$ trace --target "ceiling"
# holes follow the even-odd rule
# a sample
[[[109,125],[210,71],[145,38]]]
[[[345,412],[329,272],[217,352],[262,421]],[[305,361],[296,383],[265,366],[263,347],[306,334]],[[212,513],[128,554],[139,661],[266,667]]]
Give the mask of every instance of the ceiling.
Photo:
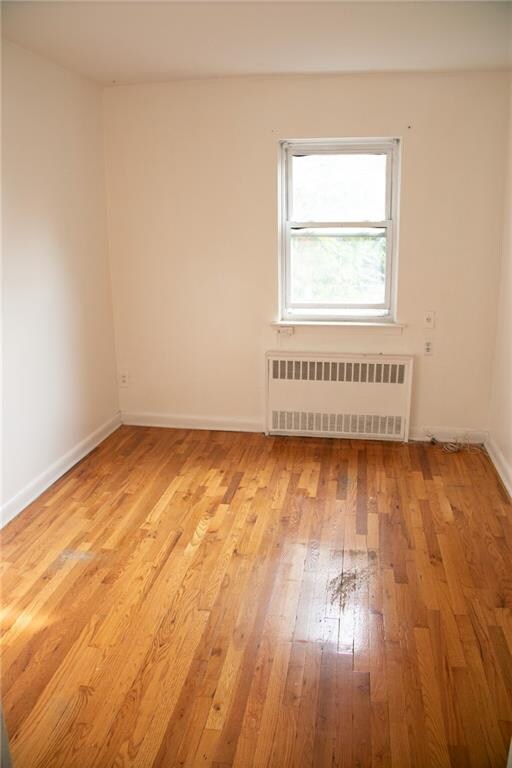
[[[104,2],[2,2],[3,35],[10,39],[100,83],[133,83],[185,78],[265,74],[320,73],[486,69],[509,69],[512,64],[511,26],[512,2],[176,2],[130,1]]]

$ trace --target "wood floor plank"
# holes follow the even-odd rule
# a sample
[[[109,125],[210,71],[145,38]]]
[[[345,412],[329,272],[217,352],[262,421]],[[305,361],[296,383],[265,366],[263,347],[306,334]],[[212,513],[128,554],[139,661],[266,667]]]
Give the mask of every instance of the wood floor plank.
[[[49,489],[2,531],[2,701],[15,764],[19,768],[87,768],[196,766],[252,768],[404,768],[408,766],[503,766],[512,728],[512,506],[483,450],[444,453],[442,446],[295,438],[269,438],[262,435],[123,426]]]

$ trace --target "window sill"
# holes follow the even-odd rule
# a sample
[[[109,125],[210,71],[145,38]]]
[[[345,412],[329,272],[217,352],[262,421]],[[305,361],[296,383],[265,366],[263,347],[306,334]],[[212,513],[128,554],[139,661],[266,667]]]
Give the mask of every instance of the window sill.
[[[351,328],[355,327],[366,328],[386,328],[403,329],[407,325],[390,321],[354,321],[350,320],[344,321],[336,321],[332,320],[326,321],[300,320],[277,320],[271,322],[271,326],[277,329],[291,327],[346,327]]]

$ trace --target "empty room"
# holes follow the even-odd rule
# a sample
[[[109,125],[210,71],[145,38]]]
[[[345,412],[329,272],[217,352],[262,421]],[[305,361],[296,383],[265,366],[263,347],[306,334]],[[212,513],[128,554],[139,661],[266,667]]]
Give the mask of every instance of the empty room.
[[[512,2],[142,1],[2,1],[2,268],[1,701],[2,768],[512,768]]]

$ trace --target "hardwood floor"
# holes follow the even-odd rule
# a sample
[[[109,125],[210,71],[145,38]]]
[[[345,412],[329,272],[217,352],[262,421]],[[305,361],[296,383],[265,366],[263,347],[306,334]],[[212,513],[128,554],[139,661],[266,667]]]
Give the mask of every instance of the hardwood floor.
[[[512,728],[512,508],[483,452],[444,453],[439,446],[290,438],[266,438],[260,435],[122,427],[3,530],[3,703],[15,768],[142,766],[242,766],[393,766],[504,766]]]

